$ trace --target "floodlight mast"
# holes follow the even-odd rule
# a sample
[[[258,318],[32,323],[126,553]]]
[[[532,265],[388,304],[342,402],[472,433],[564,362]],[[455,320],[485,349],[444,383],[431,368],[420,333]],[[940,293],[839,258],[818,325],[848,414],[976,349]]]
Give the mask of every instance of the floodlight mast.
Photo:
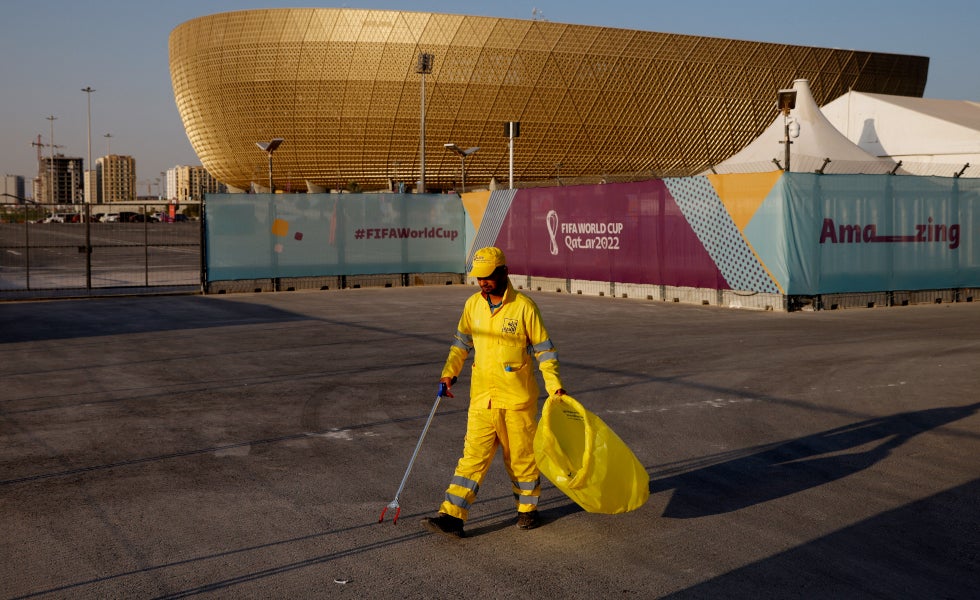
[[[417,193],[425,193],[425,130],[425,85],[426,75],[432,73],[434,57],[434,54],[422,52],[418,56],[415,72],[421,75],[421,99],[420,122],[420,174]]]
[[[256,142],[257,146],[268,154],[268,186],[271,194],[275,193],[273,182],[273,153],[281,144],[285,140],[282,138],[275,138],[267,142]]]

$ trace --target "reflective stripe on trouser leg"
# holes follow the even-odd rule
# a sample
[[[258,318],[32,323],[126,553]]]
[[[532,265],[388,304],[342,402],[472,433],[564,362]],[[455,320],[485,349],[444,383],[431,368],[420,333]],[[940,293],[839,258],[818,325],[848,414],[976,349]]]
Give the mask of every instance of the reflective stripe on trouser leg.
[[[512,483],[518,512],[528,512],[537,509],[540,492],[540,475],[534,458],[533,441],[537,425],[535,417],[536,407],[533,403],[530,409],[522,410],[500,410],[499,433],[504,462]]]
[[[532,482],[526,482],[512,481],[515,502],[519,512],[526,512],[537,509],[540,493],[540,478]]]
[[[440,511],[466,520],[466,516],[459,516],[459,512],[466,515],[479,490],[479,483],[471,479],[457,475],[454,475],[445,495],[445,499]],[[454,507],[450,510],[444,510],[449,506]]]
[[[467,521],[468,517],[468,510],[475,500],[481,484],[489,468],[499,443],[498,435],[492,415],[493,409],[475,408],[471,406],[468,415],[467,430],[464,442],[463,456],[459,460],[452,480],[446,491],[446,498],[442,503],[438,511]]]

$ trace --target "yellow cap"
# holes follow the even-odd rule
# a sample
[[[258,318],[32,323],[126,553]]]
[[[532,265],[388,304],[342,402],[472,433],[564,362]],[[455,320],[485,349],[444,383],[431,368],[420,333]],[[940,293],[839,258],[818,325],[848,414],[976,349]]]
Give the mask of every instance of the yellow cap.
[[[473,258],[471,270],[469,274],[472,277],[481,278],[488,278],[497,268],[506,264],[505,254],[499,248],[493,247],[486,247],[477,251]]]

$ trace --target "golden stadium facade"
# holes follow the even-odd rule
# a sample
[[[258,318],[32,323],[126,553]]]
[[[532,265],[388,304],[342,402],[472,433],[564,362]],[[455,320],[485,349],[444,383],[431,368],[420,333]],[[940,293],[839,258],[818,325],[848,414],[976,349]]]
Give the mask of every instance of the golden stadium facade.
[[[396,11],[314,8],[255,10],[216,14],[187,21],[173,30],[169,39],[171,73],[176,103],[190,141],[204,167],[221,182],[242,189],[268,183],[268,155],[255,143],[283,137],[285,141],[273,155],[275,188],[303,192],[308,186],[382,188],[391,180],[415,183],[419,177],[423,76],[416,72],[420,53],[433,55],[432,73],[425,75],[425,180],[430,191],[449,188],[461,178],[461,158],[443,148],[445,143],[481,148],[465,160],[467,184],[485,187],[493,177],[506,186],[511,158],[503,124],[514,121],[522,123],[514,145],[514,178],[516,186],[551,180],[694,175],[730,157],[761,133],[774,119],[776,91],[801,78],[808,79],[819,106],[851,90],[922,97],[930,61],[926,57],[810,47],[525,20]]]

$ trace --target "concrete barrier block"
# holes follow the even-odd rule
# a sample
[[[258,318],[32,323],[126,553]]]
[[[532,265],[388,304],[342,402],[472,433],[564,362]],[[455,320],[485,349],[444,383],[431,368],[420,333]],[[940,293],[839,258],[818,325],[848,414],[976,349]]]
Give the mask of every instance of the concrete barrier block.
[[[624,283],[617,282],[615,285],[615,291],[616,297],[625,298],[653,300],[663,301],[663,286],[651,284],[646,284]]]
[[[956,295],[955,290],[948,289],[946,290],[918,290],[910,292],[910,303],[915,304],[925,304],[934,303],[938,304],[945,303],[951,303],[955,301]]]
[[[542,291],[564,293],[568,293],[569,289],[569,280],[565,279],[541,277],[530,277],[529,285],[528,287],[529,291]]]
[[[957,302],[972,302],[980,300],[980,288],[962,288],[957,291]]]
[[[665,286],[664,295],[667,302],[704,305],[719,305],[718,291],[704,288],[698,288],[678,286]]]
[[[381,287],[402,287],[402,282],[403,278],[402,274],[375,274],[371,275],[355,275],[346,277],[346,288],[352,288]]]
[[[231,280],[210,282],[208,290],[208,294],[256,293],[276,291],[273,279],[248,279],[246,280]]]
[[[337,276],[318,276],[316,277],[302,277],[284,278],[280,279],[279,286],[279,291],[318,290],[333,290],[340,289],[340,278]]]
[[[743,292],[732,290],[722,290],[720,305],[732,308],[743,309],[764,310],[785,312],[789,309],[785,296],[778,294],[774,294]]]
[[[413,273],[409,275],[409,284],[413,286],[430,285],[454,285],[466,283],[466,275],[459,273]],[[474,285],[477,281],[473,278]]]
[[[867,308],[886,307],[891,305],[890,296],[889,292],[869,292],[867,293],[855,293],[827,294],[822,296],[822,308],[826,310],[832,310],[850,308]]]
[[[569,281],[570,293],[576,295],[601,296],[610,296],[610,286],[609,282],[603,282],[588,280],[572,279]]]

